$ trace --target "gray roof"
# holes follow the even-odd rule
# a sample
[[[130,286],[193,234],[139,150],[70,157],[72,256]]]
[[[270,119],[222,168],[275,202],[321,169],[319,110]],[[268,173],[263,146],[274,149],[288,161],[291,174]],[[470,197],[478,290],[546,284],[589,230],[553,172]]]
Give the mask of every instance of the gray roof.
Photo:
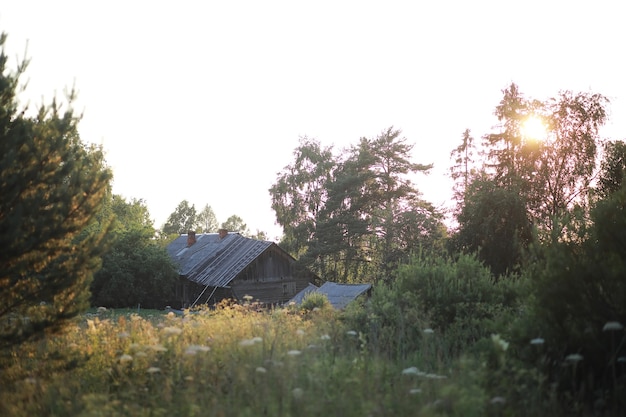
[[[170,256],[179,267],[179,274],[194,282],[204,285],[216,287],[225,287],[243,270],[262,253],[275,243],[265,241],[246,238],[237,233],[229,233],[221,239],[217,233],[196,234],[196,243],[189,247],[187,245],[187,234],[181,235],[167,246],[167,251]]]
[[[289,302],[294,302],[297,304],[301,304],[305,296],[310,293],[316,291],[320,288],[315,285],[311,283],[308,283],[307,287],[306,287],[295,295]]]
[[[371,284],[340,284],[332,282],[325,282],[322,286],[318,288],[311,284],[293,297],[290,301],[300,304],[306,295],[311,292],[316,292],[325,294],[332,306],[337,309],[343,309],[351,302],[364,293],[371,289]]]

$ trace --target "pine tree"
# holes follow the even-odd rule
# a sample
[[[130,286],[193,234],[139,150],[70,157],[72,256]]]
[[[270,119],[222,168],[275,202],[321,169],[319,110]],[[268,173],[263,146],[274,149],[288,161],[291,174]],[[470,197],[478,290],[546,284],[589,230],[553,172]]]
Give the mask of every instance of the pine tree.
[[[42,105],[34,116],[26,116],[28,109],[19,110],[17,95],[20,75],[24,73],[28,63],[25,59],[13,73],[7,69],[7,57],[4,51],[5,34],[0,35],[0,172],[0,285],[0,349],[15,346],[31,338],[56,331],[88,306],[90,282],[94,273],[99,267],[106,227],[97,227],[93,221],[109,188],[111,173],[106,167],[101,149],[81,143],[77,128],[79,118],[72,111],[73,92],[68,93],[68,103],[64,110],[55,98],[50,105]]]

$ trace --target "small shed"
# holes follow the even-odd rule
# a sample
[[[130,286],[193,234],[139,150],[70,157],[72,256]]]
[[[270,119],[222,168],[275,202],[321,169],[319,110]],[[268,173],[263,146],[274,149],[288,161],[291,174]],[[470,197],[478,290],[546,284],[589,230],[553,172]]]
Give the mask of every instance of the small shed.
[[[337,309],[343,309],[350,303],[362,295],[371,295],[371,284],[342,284],[331,282],[325,282],[322,286],[318,287],[312,284],[310,284],[289,301],[297,304],[301,303],[308,293],[315,292],[326,295],[331,305]]]
[[[196,234],[192,232],[180,236],[168,245],[167,250],[171,258],[178,266],[180,275],[175,296],[175,308],[187,308],[202,304],[214,304],[226,298],[242,301],[246,295],[254,300],[264,304],[281,304],[288,300],[308,286],[310,282],[316,279],[315,275],[307,271],[297,271],[294,266],[295,259],[273,242],[247,238],[239,234],[222,230],[218,233]]]

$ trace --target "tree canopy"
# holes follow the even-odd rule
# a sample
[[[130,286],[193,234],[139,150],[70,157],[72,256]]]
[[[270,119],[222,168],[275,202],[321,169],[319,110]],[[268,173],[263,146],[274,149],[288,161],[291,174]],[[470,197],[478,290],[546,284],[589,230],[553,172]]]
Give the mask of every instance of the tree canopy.
[[[284,246],[300,257],[303,264],[312,268],[325,279],[347,282],[360,279],[381,279],[395,265],[420,246],[431,248],[437,246],[445,234],[440,215],[431,205],[422,199],[412,180],[414,173],[427,173],[431,166],[413,163],[411,159],[412,146],[401,135],[401,131],[389,127],[375,138],[361,138],[358,144],[351,147],[338,156],[333,155],[332,148],[324,148],[315,140],[303,138],[294,153],[295,163],[284,168],[270,192],[278,223],[283,227],[285,234]]]

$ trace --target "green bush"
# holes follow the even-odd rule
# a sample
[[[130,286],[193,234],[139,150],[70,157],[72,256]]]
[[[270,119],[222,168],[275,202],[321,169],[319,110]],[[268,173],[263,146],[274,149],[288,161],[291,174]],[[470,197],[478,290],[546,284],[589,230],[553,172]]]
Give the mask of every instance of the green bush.
[[[395,291],[404,294],[413,294],[421,316],[429,321],[433,329],[445,336],[445,354],[454,357],[465,351],[482,338],[505,331],[515,316],[519,313],[525,288],[524,281],[513,277],[495,281],[490,272],[474,255],[461,255],[455,260],[436,258],[430,259],[414,258],[410,264],[401,266],[398,270]]]
[[[310,292],[304,296],[300,308],[305,311],[312,311],[317,308],[318,309],[323,309],[331,307],[330,303],[326,295],[321,293],[315,292]]]

